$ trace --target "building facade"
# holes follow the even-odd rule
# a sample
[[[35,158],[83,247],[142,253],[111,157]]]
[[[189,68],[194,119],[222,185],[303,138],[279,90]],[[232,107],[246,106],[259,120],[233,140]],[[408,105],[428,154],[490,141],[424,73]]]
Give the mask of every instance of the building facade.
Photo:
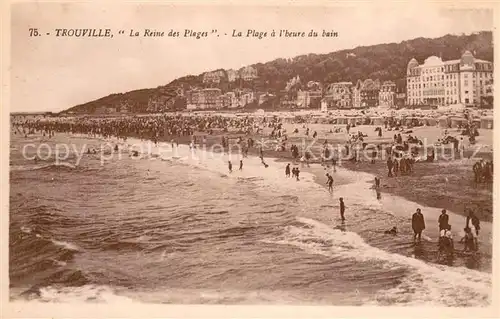
[[[239,106],[238,99],[236,96],[236,93],[232,92],[228,92],[223,95],[223,107],[226,108],[236,108]]]
[[[353,90],[353,106],[356,108],[363,108],[374,107],[379,105],[379,94],[381,85],[379,80],[366,79],[365,81],[358,80]]]
[[[336,83],[332,83],[328,85],[325,91],[325,96],[322,102],[326,103],[327,107],[333,109],[337,109],[348,108],[352,107],[353,103],[352,98],[352,90],[353,86],[352,82],[338,82]]]
[[[221,82],[222,78],[226,77],[224,71],[218,70],[220,71],[214,71],[205,73],[203,76],[203,83],[208,84],[213,83],[217,84]]]
[[[257,71],[254,67],[250,66],[246,66],[239,70],[240,78],[241,78],[245,81],[250,81],[256,79],[258,76]]]
[[[186,100],[188,109],[217,109],[223,107],[223,100],[221,90],[217,88],[207,88],[202,90],[193,90],[186,93],[187,102]]]
[[[301,108],[307,108],[320,107],[320,105],[322,98],[322,91],[318,90],[319,91],[305,91],[299,90],[297,93],[297,106]]]
[[[387,107],[392,108],[395,106],[396,93],[396,85],[397,84],[392,81],[384,81],[381,86],[379,93],[379,106],[383,106]]]
[[[240,77],[239,72],[233,69],[229,69],[228,71],[227,69],[227,77],[229,82],[234,82]]]
[[[462,104],[467,106],[480,105],[482,98],[486,93],[487,81],[493,79],[493,63],[488,61],[477,59],[469,51],[465,51],[459,60],[454,60],[444,61],[440,58],[435,56],[428,57],[423,64],[419,64],[417,60],[413,58],[408,64],[407,69],[407,105],[445,105]]]
[[[494,93],[494,83],[493,78],[486,81],[485,88],[485,93],[482,97],[481,103],[481,107],[489,108],[493,107]]]

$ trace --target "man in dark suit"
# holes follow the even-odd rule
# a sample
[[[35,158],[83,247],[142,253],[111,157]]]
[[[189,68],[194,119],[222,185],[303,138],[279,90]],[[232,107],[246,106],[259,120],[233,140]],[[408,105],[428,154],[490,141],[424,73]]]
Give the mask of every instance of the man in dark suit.
[[[417,237],[419,243],[421,240],[421,234],[422,232],[425,228],[425,224],[424,217],[422,213],[420,208],[418,208],[412,217],[412,228],[414,232],[414,242],[417,241]]]

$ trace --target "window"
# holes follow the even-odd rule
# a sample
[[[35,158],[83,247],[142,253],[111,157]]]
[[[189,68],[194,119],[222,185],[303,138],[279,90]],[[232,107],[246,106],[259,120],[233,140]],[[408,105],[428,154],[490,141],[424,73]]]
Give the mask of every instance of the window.
[[[468,82],[466,79],[464,82],[464,86],[468,86]]]
[[[468,94],[469,91],[468,92],[466,89],[465,94]]]

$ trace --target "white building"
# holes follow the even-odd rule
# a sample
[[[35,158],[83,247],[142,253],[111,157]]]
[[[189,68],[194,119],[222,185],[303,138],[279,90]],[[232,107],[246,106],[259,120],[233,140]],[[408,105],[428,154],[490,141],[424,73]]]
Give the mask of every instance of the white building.
[[[454,104],[475,105],[479,105],[486,92],[487,81],[493,78],[493,66],[492,62],[476,59],[468,50],[462,55],[461,59],[455,60],[444,61],[440,58],[435,56],[428,57],[421,66],[414,57],[408,64],[407,71],[407,105],[429,104],[434,105],[450,105]]]
[[[250,81],[256,79],[258,76],[257,70],[251,66],[247,66],[242,68],[239,70],[240,77],[245,81]]]
[[[229,69],[228,71],[227,69],[227,73],[228,81],[230,82],[234,82],[240,77],[239,72],[233,69]]]

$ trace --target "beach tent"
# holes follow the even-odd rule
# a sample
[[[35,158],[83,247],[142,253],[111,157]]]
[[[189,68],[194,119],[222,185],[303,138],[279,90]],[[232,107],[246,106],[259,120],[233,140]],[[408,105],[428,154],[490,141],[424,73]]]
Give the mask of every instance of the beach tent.
[[[436,126],[438,122],[439,121],[435,119],[437,118],[424,118],[424,121],[427,126]]]
[[[479,126],[483,129],[493,129],[493,117],[489,116],[485,116],[487,117],[482,117],[480,120],[481,126]]]
[[[384,124],[384,119],[381,117],[372,117],[371,120],[371,125],[374,125],[379,126]]]
[[[465,118],[456,116],[452,116],[454,117],[450,117],[450,123],[452,128],[455,128],[461,126],[459,125],[463,125],[468,122],[467,121]]]
[[[448,117],[446,116],[442,116],[438,119],[439,123],[439,126],[442,128],[448,128]]]
[[[284,116],[282,119],[284,123],[288,123],[289,124],[293,123],[294,117],[290,115],[288,116]]]
[[[356,125],[362,125],[364,122],[364,118],[360,116],[356,116],[354,119]]]
[[[338,117],[337,119],[336,117],[337,123],[337,124],[341,124],[346,125],[348,123],[348,119],[345,117]]]

